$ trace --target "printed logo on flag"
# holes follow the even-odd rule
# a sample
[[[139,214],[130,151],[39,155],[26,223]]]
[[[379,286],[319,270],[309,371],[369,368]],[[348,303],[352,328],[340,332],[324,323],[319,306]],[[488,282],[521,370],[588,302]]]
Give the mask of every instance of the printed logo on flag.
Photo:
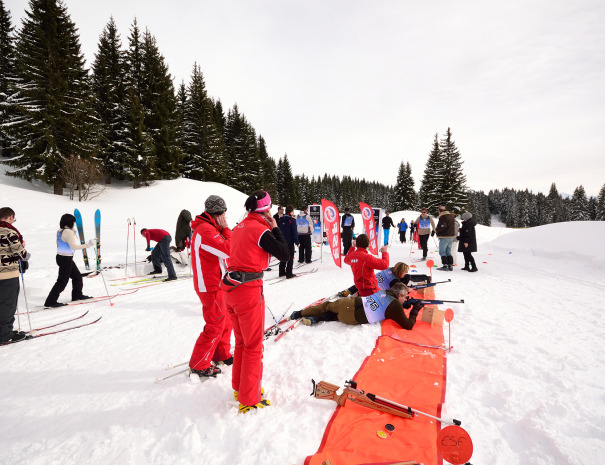
[[[368,209],[367,207],[363,209],[361,213],[364,220],[369,221],[372,217],[373,219],[373,212],[369,207]]]
[[[330,206],[327,206],[324,214],[327,221],[332,222],[336,220],[336,212],[334,208]]]

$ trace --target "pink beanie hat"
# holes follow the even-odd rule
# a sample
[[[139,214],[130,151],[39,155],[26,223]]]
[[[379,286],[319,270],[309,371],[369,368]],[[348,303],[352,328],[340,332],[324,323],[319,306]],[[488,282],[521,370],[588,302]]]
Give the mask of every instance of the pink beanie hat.
[[[257,191],[250,196],[247,200],[245,204],[246,209],[252,212],[261,213],[268,210],[272,207],[272,202],[270,196],[267,192],[263,191]]]

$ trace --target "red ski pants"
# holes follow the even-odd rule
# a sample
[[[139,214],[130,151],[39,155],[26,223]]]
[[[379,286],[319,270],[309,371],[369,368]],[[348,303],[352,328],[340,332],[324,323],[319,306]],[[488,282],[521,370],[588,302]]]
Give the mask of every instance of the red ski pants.
[[[211,292],[197,293],[202,304],[203,314],[205,325],[195,344],[189,364],[191,368],[199,370],[205,369],[209,367],[212,361],[218,362],[230,358],[231,321],[227,313],[224,298],[224,292],[221,290]]]
[[[235,391],[239,391],[238,398],[239,402],[244,405],[255,405],[261,401],[261,387],[263,367],[263,347],[265,316],[265,307],[263,287],[241,285],[225,293],[226,305],[232,324],[235,337],[234,360],[232,374],[232,386]]]

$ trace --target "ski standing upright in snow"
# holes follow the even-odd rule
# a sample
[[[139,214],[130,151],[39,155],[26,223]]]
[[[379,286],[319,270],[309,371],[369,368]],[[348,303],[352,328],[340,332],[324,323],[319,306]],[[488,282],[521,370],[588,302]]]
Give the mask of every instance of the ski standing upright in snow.
[[[82,218],[81,214],[78,209],[74,209],[74,217],[76,218],[76,222],[78,233],[80,240],[81,244],[85,244],[85,238],[84,234]],[[90,270],[90,267],[86,248],[83,248],[82,251],[86,270]]]
[[[97,209],[94,218],[95,222],[96,242],[96,252],[97,257],[96,262],[96,266],[97,272],[101,272],[101,257],[100,250],[101,244],[100,240],[101,226],[101,213],[99,209]]]

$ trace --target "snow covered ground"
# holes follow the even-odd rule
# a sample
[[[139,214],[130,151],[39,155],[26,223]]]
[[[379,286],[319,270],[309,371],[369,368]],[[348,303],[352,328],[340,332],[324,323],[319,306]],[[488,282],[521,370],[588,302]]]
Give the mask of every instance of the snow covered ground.
[[[188,278],[116,298],[114,307],[105,302],[31,314],[32,325],[37,328],[91,310],[84,320],[102,316],[101,322],[85,328],[0,348],[0,462],[13,465],[146,464],[300,464],[317,449],[335,404],[311,399],[311,378],[339,384],[352,377],[373,347],[381,329],[373,325],[352,327],[334,323],[298,328],[280,341],[266,343],[264,385],[273,406],[251,414],[239,415],[232,396],[229,367],[216,379],[194,384],[183,374],[157,384],[153,381],[182,369],[166,370],[166,366],[188,361],[194,343],[203,325],[201,307]],[[605,250],[600,246],[605,233],[604,222],[557,224],[525,230],[479,227],[478,273],[444,273],[454,282],[436,287],[439,299],[465,299],[466,305],[453,305],[452,351],[448,356],[447,396],[443,416],[461,419],[474,442],[473,464],[566,464],[581,465],[605,463],[605,319]],[[182,180],[157,182],[149,188],[133,190],[124,185],[110,186],[101,197],[83,204],[50,194],[44,186],[33,187],[0,174],[0,205],[16,209],[17,227],[24,236],[32,256],[30,270],[24,275],[30,311],[42,304],[56,277],[55,236],[61,214],[81,209],[87,237],[92,237],[94,210],[102,209],[103,264],[125,263],[127,218],[136,217],[137,227],[161,228],[173,233],[180,210],[201,213],[206,196],[217,193],[226,199],[231,226],[242,217],[245,195],[222,185]],[[276,317],[350,285],[353,279],[349,267],[337,268],[326,252],[317,273],[264,288],[267,302]],[[415,245],[392,243],[392,263],[419,258]],[[102,278],[85,279],[85,294],[104,295]],[[116,268],[104,273],[108,285],[126,273]],[[394,221],[415,219],[417,212],[393,212]],[[137,259],[147,256],[141,236],[137,234]],[[21,328],[28,329],[27,316],[20,316]],[[431,257],[437,258],[435,243],[430,240]],[[138,266],[136,274],[149,270],[151,265]],[[82,254],[77,252],[77,261],[83,270]],[[131,241],[129,262],[135,259]],[[18,308],[26,311],[22,295]],[[69,300],[69,289],[60,300]],[[437,279],[445,272],[433,271]]]

